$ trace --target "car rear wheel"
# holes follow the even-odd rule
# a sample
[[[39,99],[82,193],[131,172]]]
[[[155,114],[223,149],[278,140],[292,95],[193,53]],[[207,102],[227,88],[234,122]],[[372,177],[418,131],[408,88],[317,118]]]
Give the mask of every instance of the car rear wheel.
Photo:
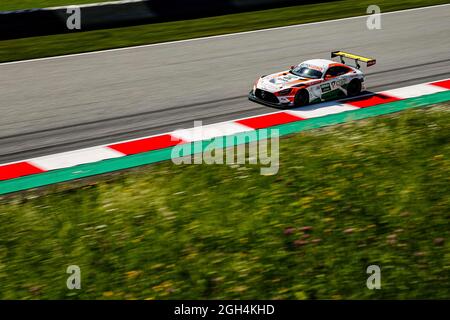
[[[347,96],[350,97],[356,96],[360,94],[362,89],[362,85],[360,80],[358,79],[353,79],[349,84],[347,88]]]
[[[294,102],[295,107],[299,107],[307,105],[309,102],[309,94],[307,90],[303,89],[297,93],[295,97]]]

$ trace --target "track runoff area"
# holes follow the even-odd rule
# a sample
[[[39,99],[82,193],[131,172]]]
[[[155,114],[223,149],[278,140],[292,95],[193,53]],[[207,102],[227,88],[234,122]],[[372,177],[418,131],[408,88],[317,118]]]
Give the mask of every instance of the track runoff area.
[[[183,129],[152,136],[66,152],[48,155],[11,163],[0,164],[0,195],[87,177],[148,164],[166,160],[173,159],[173,149],[177,146],[191,144],[201,147],[183,148],[179,156],[183,157],[204,151],[211,139],[227,137],[224,148],[268,138],[267,132],[260,134],[261,129],[277,129],[280,136],[302,131],[346,122],[391,113],[411,108],[420,107],[443,102],[450,101],[450,79],[443,80],[403,87],[377,93],[372,93],[358,97],[323,103],[250,117],[202,126],[200,131],[198,127]],[[255,134],[247,140],[239,138],[247,136],[252,130]]]

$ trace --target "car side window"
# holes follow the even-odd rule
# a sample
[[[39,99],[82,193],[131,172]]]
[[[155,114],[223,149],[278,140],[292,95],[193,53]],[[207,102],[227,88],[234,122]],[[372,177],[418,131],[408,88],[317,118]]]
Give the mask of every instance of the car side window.
[[[337,71],[337,76],[339,76],[345,74],[351,70],[346,67],[340,66],[339,66],[335,68],[339,69]]]
[[[331,77],[335,77],[337,72],[336,71],[336,67],[330,67],[327,71],[325,76]]]
[[[326,75],[334,77],[342,75],[347,73],[349,70],[348,68],[340,66],[336,66],[334,67],[330,67],[326,73]]]

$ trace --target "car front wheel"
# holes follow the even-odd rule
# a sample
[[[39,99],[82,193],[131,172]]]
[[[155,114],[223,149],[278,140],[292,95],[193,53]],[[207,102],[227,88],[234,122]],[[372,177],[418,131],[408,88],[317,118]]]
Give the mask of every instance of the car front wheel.
[[[295,107],[299,107],[307,105],[309,102],[309,93],[304,88],[297,93],[295,97],[294,102]]]

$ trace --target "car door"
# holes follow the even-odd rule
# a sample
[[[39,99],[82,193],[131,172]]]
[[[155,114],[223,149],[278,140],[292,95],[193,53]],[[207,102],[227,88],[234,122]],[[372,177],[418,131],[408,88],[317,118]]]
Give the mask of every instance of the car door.
[[[332,100],[340,98],[346,96],[346,91],[344,88],[346,81],[345,74],[348,73],[349,69],[345,67],[341,66],[332,66],[325,72],[324,77],[324,81],[320,86],[321,92],[321,96],[322,100]]]

